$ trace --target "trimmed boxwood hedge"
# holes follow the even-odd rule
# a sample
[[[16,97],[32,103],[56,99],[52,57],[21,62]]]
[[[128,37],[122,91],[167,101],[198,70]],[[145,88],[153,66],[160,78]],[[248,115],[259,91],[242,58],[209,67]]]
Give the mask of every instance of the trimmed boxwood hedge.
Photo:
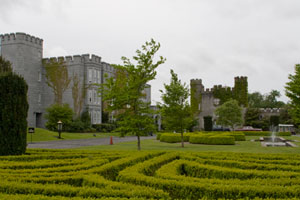
[[[235,144],[235,140],[233,136],[221,135],[223,134],[218,135],[214,135],[212,136],[208,134],[200,134],[196,135],[190,136],[190,138],[189,142],[193,144],[202,144],[219,145],[233,145]]]
[[[165,133],[160,136],[160,140],[161,142],[174,143],[181,142],[181,135],[176,133]]]
[[[246,138],[244,133],[236,132],[225,132],[224,135],[231,136],[233,136],[236,142],[237,141],[246,141]]]
[[[241,133],[243,133],[247,136],[268,136],[272,135],[272,132],[268,131],[244,131]],[[289,132],[278,132],[277,131],[276,136],[291,136],[291,133]]]

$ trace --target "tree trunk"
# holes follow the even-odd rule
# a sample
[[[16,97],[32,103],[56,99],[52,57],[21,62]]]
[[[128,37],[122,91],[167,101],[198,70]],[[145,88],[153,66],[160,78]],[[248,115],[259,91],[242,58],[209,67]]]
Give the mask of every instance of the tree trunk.
[[[137,136],[138,142],[138,150],[140,151],[141,150],[140,137],[141,136]]]
[[[183,149],[184,145],[183,132],[181,132],[181,146]]]

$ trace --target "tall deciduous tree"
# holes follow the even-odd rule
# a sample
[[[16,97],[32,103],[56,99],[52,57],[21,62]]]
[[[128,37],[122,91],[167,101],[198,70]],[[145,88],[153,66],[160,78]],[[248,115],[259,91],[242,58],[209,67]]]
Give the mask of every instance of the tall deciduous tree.
[[[189,104],[188,105],[189,90],[186,84],[182,84],[177,75],[172,69],[171,71],[171,81],[169,85],[165,84],[164,83],[165,91],[160,90],[162,94],[161,98],[163,102],[161,106],[161,112],[163,120],[163,123],[166,128],[171,131],[175,131],[181,133],[181,141],[182,147],[184,147],[183,132],[189,127],[193,120],[191,108]]]
[[[149,103],[144,101],[145,93],[144,91],[147,86],[147,83],[155,78],[156,74],[156,68],[166,60],[160,56],[157,62],[154,62],[154,57],[156,53],[160,48],[160,44],[155,42],[152,38],[151,42],[147,42],[142,47],[142,49],[136,51],[136,56],[133,56],[133,60],[137,63],[132,63],[130,59],[122,56],[123,66],[114,66],[117,71],[116,77],[107,78],[105,83],[100,86],[99,92],[107,103],[107,110],[114,114],[118,127],[116,130],[123,135],[130,134],[137,136],[138,144],[138,150],[141,150],[140,137],[147,134],[155,129],[153,120],[149,113],[151,112]]]
[[[72,91],[73,102],[74,114],[78,117],[80,116],[82,109],[85,96],[85,88],[81,86],[80,79],[78,75],[79,74],[73,74],[73,79],[72,77],[73,82]]]
[[[232,128],[234,130],[237,125],[241,125],[243,123],[242,116],[242,110],[237,101],[235,100],[230,100],[219,106],[215,111],[215,113],[217,117],[217,124],[224,126],[228,126]]]
[[[300,64],[296,64],[295,67],[295,74],[289,74],[289,77],[288,77],[290,81],[286,83],[286,96],[290,98],[290,108],[289,113],[290,113],[295,124],[300,125]]]
[[[57,59],[49,59],[51,60],[47,62],[43,62],[44,68],[45,66],[46,73],[45,75],[47,80],[46,81],[49,87],[53,89],[55,99],[54,102],[56,104],[62,105],[63,101],[62,103],[63,94],[68,88],[71,81],[71,80],[68,75],[68,71],[67,66],[64,61],[63,59],[55,60]]]

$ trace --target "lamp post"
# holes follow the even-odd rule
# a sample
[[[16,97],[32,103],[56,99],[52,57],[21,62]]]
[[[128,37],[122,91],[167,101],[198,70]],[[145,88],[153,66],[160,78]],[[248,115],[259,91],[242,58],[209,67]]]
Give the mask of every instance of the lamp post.
[[[61,139],[62,123],[60,119],[57,123],[58,125],[58,129],[59,137],[57,138]]]

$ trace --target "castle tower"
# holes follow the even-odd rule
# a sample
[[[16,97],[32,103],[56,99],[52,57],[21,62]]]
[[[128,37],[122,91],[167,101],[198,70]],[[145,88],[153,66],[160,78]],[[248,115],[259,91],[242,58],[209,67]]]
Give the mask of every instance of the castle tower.
[[[204,92],[204,87],[201,79],[191,79],[190,82],[191,94],[191,98],[190,100],[192,111],[194,114],[198,114],[201,110],[202,93]]]
[[[42,76],[42,64],[43,44],[43,40],[23,33],[15,33],[9,34],[0,35],[0,55],[4,58],[12,63],[13,71],[18,74],[24,77],[28,85],[28,101],[29,105],[28,118],[28,126],[38,127],[42,126],[42,83],[43,83]]]
[[[241,76],[239,77],[235,77],[234,80],[233,97],[235,99],[239,102],[240,106],[247,107],[248,107],[248,84],[247,77]]]

